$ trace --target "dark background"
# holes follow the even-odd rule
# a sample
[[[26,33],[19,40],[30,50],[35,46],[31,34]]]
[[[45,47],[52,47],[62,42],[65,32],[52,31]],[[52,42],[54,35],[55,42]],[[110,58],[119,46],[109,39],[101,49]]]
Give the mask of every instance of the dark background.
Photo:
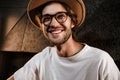
[[[14,72],[25,64],[30,58],[49,44],[47,40],[43,36],[41,31],[32,25],[28,19],[26,12],[26,8],[29,1],[30,0],[0,0],[0,80],[4,80],[14,73]],[[81,27],[76,31],[79,41],[84,42],[92,46],[97,47],[104,50],[108,52],[115,61],[119,69],[120,69],[120,35],[119,37],[120,33],[120,1],[118,0],[84,0],[86,7],[86,17],[85,21]]]

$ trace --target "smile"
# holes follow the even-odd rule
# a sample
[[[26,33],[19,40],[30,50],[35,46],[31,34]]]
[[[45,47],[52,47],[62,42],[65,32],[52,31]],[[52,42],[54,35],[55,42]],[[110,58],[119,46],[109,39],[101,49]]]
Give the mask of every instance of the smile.
[[[54,34],[58,34],[62,32],[64,30],[56,30],[58,31],[53,31],[50,33]]]
[[[63,28],[58,27],[60,28],[55,28],[49,29],[48,33],[50,33],[52,37],[57,38],[62,34],[65,29]]]
[[[60,28],[52,28],[48,30],[48,32],[54,34],[58,34],[64,31],[66,29],[62,28],[58,27]]]

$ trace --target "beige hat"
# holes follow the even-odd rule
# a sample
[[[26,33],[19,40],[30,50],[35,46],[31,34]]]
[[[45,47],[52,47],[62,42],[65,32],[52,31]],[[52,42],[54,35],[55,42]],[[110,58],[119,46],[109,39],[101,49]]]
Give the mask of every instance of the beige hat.
[[[78,27],[82,24],[85,18],[85,6],[82,0],[30,0],[29,5],[28,3],[27,13],[29,18],[33,25],[38,27],[38,24],[36,22],[36,14],[39,14],[37,13],[38,11],[37,10],[39,9],[36,9],[45,3],[51,1],[58,1],[63,2],[70,6],[73,11],[77,14],[77,16],[78,24],[77,22]]]

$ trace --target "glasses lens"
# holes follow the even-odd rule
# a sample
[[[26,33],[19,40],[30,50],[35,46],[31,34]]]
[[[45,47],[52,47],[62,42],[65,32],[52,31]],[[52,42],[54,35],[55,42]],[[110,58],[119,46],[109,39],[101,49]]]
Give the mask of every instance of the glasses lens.
[[[49,25],[51,21],[51,16],[47,15],[48,16],[43,16],[42,19],[42,23],[45,25]]]
[[[65,12],[63,12],[56,14],[56,16],[55,17],[58,22],[61,23],[65,22],[67,18],[67,16]]]
[[[42,16],[41,22],[45,25],[47,26],[50,25],[51,22],[53,17],[56,17],[54,18],[58,21],[56,22],[62,23],[66,21],[67,17],[67,12],[59,12],[53,15],[46,15]]]

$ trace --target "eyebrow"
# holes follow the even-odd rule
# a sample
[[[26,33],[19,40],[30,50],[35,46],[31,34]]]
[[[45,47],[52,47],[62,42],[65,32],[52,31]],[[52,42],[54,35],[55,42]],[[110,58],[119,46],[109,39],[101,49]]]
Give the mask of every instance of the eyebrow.
[[[67,11],[61,11],[59,12],[58,12],[54,14],[45,14],[41,16],[47,16],[54,15],[60,13],[67,13]]]

